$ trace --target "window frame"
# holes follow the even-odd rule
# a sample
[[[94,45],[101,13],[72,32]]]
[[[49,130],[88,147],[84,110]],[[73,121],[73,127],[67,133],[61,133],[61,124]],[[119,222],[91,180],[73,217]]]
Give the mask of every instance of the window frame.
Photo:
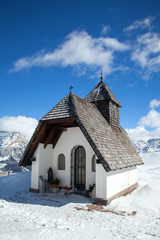
[[[58,170],[63,170],[64,172],[65,168],[65,155],[62,153],[58,155]],[[64,158],[59,158],[62,157]]]

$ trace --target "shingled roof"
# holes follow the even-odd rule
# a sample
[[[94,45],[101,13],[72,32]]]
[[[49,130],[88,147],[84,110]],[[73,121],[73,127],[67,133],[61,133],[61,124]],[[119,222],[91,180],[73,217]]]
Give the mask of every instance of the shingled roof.
[[[94,102],[104,100],[111,100],[116,103],[119,107],[123,107],[122,106],[120,103],[108,87],[103,81],[100,81],[96,86],[85,98],[88,102]]]
[[[24,166],[28,164],[31,164],[29,156],[31,157],[33,154],[27,155],[29,150],[32,153],[34,153],[32,145],[37,147],[39,142],[43,142],[42,139],[44,139],[45,130],[42,131],[42,136],[38,138],[37,136],[40,130],[39,129],[49,122],[55,123],[60,120],[64,125],[66,121],[70,119],[74,119],[88,141],[93,150],[107,172],[108,171],[115,170],[138,165],[143,163],[139,155],[136,151],[131,141],[124,130],[121,127],[117,129],[111,126],[102,115],[93,103],[91,103],[86,100],[79,97],[74,94],[70,93],[64,98],[49,112],[41,119],[39,124],[27,148],[19,164]],[[113,100],[114,95],[109,97]],[[116,103],[120,106],[119,102]],[[101,85],[105,86],[104,84]]]
[[[47,120],[63,118],[67,118],[75,116],[75,112],[74,114],[72,103],[70,94],[67,95],[67,96],[62,99],[59,103],[46,114],[41,120]]]
[[[84,135],[90,144],[106,171],[116,170],[141,164],[143,163],[139,155],[136,151],[131,141],[125,131],[121,128],[118,129],[113,127],[109,124],[98,110],[94,104],[90,103],[83,99],[75,95],[72,95],[73,103],[74,101],[75,111],[77,115],[77,122],[81,129]]]

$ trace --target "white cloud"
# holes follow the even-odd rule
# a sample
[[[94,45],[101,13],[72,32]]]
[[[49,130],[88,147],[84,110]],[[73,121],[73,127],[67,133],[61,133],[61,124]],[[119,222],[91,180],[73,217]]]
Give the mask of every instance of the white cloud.
[[[12,131],[19,132],[26,136],[28,138],[30,138],[32,135],[38,123],[38,121],[36,119],[32,118],[28,118],[24,116],[19,116],[15,117],[11,116],[12,117],[6,116],[1,118],[0,119],[0,130],[3,131]]]
[[[139,20],[134,21],[133,24],[129,25],[128,27],[124,28],[124,31],[129,32],[130,32],[137,29],[142,29],[149,28],[150,30],[151,26],[152,21],[156,18],[154,17],[150,17],[146,18]]]
[[[160,138],[160,112],[156,111],[153,109],[151,109],[148,113],[146,116],[144,116],[139,120],[138,125],[136,128],[132,129],[126,129],[126,130],[128,134],[132,140],[134,143],[134,141],[145,140],[145,141],[151,138]],[[160,106],[160,101],[156,99],[152,99],[154,100],[151,100],[149,106],[152,108]],[[149,127],[153,129],[153,130],[148,131],[146,128],[147,127]]]
[[[129,45],[124,44],[120,42],[115,38],[111,38],[107,37],[108,38],[99,38],[99,42],[100,42],[106,46],[108,48],[110,48],[116,51],[125,51],[129,49]]]
[[[160,70],[160,35],[156,33],[150,33],[152,32],[148,33],[147,33],[138,37],[137,41],[132,53],[131,59],[137,63],[145,72],[144,78],[145,78],[149,77],[152,73],[159,72]]]
[[[101,34],[104,35],[107,33],[108,33],[108,32],[110,29],[110,27],[105,25],[102,26]]]
[[[49,67],[57,65],[64,67],[70,66],[80,68],[82,67],[82,69],[86,67],[90,68],[94,68],[96,70],[102,68],[104,75],[111,73],[114,69],[114,60],[116,51],[125,51],[129,49],[129,46],[123,43],[119,42],[116,38],[102,37],[98,38],[94,38],[85,31],[77,32],[79,31],[74,31],[68,35],[65,42],[52,52],[44,53],[40,52],[30,57],[25,57],[20,59],[16,61],[12,70],[11,71],[17,72],[21,70],[37,66],[42,67]]]
[[[151,99],[149,106],[151,107],[149,108],[159,107],[160,105],[160,100],[154,99],[152,101]]]
[[[160,128],[157,128],[152,131],[150,131],[146,130],[144,126],[137,126],[136,128],[132,129],[125,129],[132,141],[134,142],[142,140],[147,141],[148,139],[155,138],[160,138]]]
[[[154,128],[160,127],[160,113],[152,109],[152,110],[149,111],[147,115],[141,118],[139,122],[140,125]]]

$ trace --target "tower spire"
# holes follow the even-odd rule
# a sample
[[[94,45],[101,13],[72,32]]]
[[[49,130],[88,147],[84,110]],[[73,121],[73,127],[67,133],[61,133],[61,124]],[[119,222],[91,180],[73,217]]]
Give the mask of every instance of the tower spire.
[[[101,70],[101,77],[100,75],[101,84],[103,82],[102,69]]]

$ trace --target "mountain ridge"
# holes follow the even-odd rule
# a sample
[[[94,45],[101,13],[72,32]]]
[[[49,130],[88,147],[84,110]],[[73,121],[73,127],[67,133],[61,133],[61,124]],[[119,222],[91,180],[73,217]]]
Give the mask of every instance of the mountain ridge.
[[[142,140],[135,142],[133,142],[138,152],[140,153],[142,153],[140,152],[145,153],[160,152],[160,138],[152,138],[154,139],[149,139],[146,141]]]
[[[18,164],[19,161],[27,145],[28,141],[28,139],[22,134],[18,132],[0,131],[0,172],[9,171],[17,172],[26,171],[26,168],[20,167]]]

